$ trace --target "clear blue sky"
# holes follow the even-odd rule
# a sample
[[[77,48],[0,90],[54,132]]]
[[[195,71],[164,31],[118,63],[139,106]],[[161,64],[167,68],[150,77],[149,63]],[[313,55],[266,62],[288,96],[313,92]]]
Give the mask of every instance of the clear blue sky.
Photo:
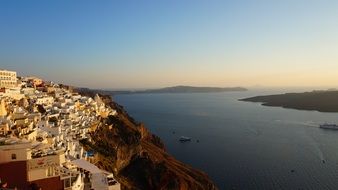
[[[143,88],[168,86],[179,84],[209,86],[250,86],[254,85],[275,86],[333,86],[338,83],[338,1],[302,0],[154,0],[122,0],[118,1],[70,0],[0,0],[0,68],[17,71],[21,75],[37,75],[45,79],[80,86],[103,88]]]

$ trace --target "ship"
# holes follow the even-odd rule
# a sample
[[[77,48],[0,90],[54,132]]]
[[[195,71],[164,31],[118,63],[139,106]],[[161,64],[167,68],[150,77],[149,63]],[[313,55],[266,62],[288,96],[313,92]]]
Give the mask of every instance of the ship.
[[[191,138],[189,137],[181,136],[179,140],[181,142],[186,142],[191,141]]]
[[[326,124],[322,124],[318,127],[325,129],[331,129],[338,130],[338,125],[334,124],[330,124],[324,123]]]

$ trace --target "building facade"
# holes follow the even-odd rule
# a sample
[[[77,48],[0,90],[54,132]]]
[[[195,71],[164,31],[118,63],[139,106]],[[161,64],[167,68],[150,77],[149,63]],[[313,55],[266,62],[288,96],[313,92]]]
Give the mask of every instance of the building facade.
[[[17,87],[17,73],[14,71],[0,70],[0,88],[12,88]]]

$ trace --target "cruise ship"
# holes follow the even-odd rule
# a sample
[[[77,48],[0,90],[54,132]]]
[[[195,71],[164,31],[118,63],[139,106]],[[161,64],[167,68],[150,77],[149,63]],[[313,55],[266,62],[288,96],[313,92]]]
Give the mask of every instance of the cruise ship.
[[[333,129],[338,130],[338,125],[334,124],[330,124],[324,123],[326,124],[322,124],[321,123],[320,128],[327,129]]]

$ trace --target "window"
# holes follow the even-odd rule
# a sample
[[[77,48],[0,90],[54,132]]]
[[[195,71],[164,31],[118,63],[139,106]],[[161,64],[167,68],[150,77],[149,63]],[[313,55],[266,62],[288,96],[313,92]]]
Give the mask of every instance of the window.
[[[16,158],[16,154],[12,154],[11,156],[12,160],[16,160],[17,156]]]
[[[48,167],[47,172],[47,176],[53,176],[54,174],[54,168],[52,167]]]

